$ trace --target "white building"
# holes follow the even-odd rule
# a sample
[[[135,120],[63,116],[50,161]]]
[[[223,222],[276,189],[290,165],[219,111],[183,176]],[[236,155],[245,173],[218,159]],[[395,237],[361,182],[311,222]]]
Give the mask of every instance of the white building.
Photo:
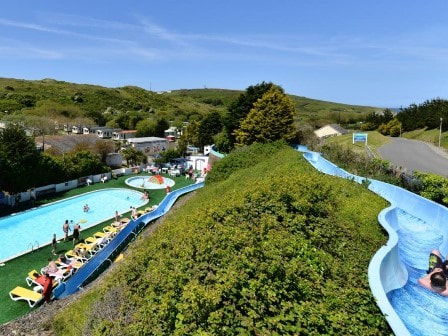
[[[73,125],[72,128],[72,133],[75,134],[83,134],[83,129],[84,127],[80,125]]]
[[[126,140],[131,138],[135,138],[135,136],[137,132],[136,130],[122,130],[120,131],[116,131],[112,133],[113,140],[117,140],[115,141],[122,140]]]
[[[85,135],[92,134],[96,134],[98,130],[106,128],[103,126],[91,126],[87,127],[87,126],[83,128],[83,134],[87,134]]]
[[[314,131],[315,135],[320,139],[323,139],[329,137],[338,136],[349,133],[348,132],[348,131],[337,124],[332,124],[321,127],[317,130]]]
[[[133,138],[127,139],[127,143],[134,148],[148,155],[152,155],[157,154],[164,151],[168,148],[168,143],[167,139],[163,138],[155,137],[143,137],[139,138]]]
[[[120,131],[120,129],[111,128],[105,127],[102,128],[97,130],[96,133],[98,137],[104,139],[111,138],[113,133],[113,132]]]

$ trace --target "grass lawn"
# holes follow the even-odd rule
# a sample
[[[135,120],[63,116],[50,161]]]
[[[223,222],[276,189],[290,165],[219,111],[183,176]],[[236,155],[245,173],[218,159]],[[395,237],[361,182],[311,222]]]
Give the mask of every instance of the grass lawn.
[[[25,301],[16,302],[10,299],[8,292],[17,286],[28,287],[25,280],[28,272],[34,269],[38,271],[48,264],[48,258],[54,258],[51,252],[51,246],[45,246],[37,250],[7,262],[0,269],[0,303],[0,324],[4,323],[29,312],[31,309]],[[141,190],[127,186],[124,182],[126,179],[135,175],[122,176],[115,180],[111,180],[106,183],[99,183],[70,190],[50,197],[40,199],[33,205],[35,206],[82,194],[90,191],[107,188],[125,187],[130,189]],[[160,203],[166,194],[164,189],[159,190],[149,190],[150,202],[140,208]],[[81,238],[87,238],[97,231],[102,231],[102,227],[114,221],[111,219],[81,232]],[[187,180],[183,176],[174,178],[176,183],[172,189],[173,190],[183,187],[192,183],[191,180]],[[74,247],[70,241],[58,243],[57,254],[64,253]],[[30,204],[23,204],[19,208],[15,208],[14,212],[22,211],[30,207]],[[7,208],[2,208],[2,216],[11,213],[11,209]],[[61,218],[61,232],[64,218]],[[129,213],[125,214],[130,217]]]
[[[352,137],[352,133],[335,137],[328,138],[324,140],[330,143],[334,143],[351,148],[355,152],[366,155],[365,144],[363,143],[357,142],[353,145]],[[378,155],[377,151],[379,147],[389,142],[390,142],[390,138],[383,135],[376,131],[370,131],[364,132],[360,131],[359,133],[368,133],[368,144],[374,153]]]
[[[434,129],[430,130],[424,129],[419,129],[409,132],[404,133],[403,132],[402,137],[409,139],[413,139],[423,141],[434,144],[434,145],[438,145],[439,141],[439,129]],[[446,149],[448,149],[448,132],[443,132],[441,138],[441,146]]]

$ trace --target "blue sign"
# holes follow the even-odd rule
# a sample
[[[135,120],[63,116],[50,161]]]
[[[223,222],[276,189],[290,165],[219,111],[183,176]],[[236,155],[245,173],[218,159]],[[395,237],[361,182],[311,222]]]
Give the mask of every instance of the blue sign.
[[[363,142],[367,143],[367,133],[353,133],[353,145],[356,142]]]

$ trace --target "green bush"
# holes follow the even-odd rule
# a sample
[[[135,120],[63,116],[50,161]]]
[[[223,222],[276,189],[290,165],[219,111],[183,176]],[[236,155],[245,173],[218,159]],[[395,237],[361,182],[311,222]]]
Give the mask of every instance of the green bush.
[[[278,143],[262,146],[256,145],[242,149],[230,155],[215,167],[214,180],[179,210],[168,216],[164,224],[152,236],[140,241],[120,265],[104,279],[103,283],[60,312],[53,320],[51,326],[58,335],[145,335],[162,334],[185,335],[256,335],[336,335],[375,335],[391,333],[370,292],[367,279],[367,269],[370,258],[387,239],[376,220],[378,212],[386,205],[384,201],[354,182],[319,174],[294,150]],[[218,181],[219,176],[227,179]]]
[[[414,173],[415,177],[420,181],[420,195],[436,202],[443,205],[448,206],[448,179],[444,177],[435,174],[425,173],[417,172],[419,173]]]

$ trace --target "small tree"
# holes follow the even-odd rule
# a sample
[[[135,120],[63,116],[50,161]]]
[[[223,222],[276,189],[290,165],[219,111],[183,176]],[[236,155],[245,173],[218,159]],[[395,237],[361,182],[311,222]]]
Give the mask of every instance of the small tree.
[[[180,151],[175,149],[170,149],[163,152],[161,153],[159,158],[155,159],[155,163],[161,164],[169,162],[176,158],[178,158],[180,155]]]
[[[123,150],[122,153],[126,161],[128,166],[131,165],[135,165],[141,163],[146,163],[147,161],[147,157],[141,152],[132,147],[130,147]]]
[[[100,158],[102,163],[105,164],[106,162],[107,155],[110,153],[114,153],[115,147],[115,145],[113,141],[107,140],[97,140],[94,146],[94,151]]]
[[[31,167],[36,166],[39,160],[39,154],[32,138],[28,137],[22,127],[12,124],[0,131],[0,190],[15,192],[25,190],[36,183],[33,169]]]
[[[160,137],[164,137],[165,133],[163,132],[168,129],[170,125],[169,126],[169,122],[166,119],[162,118],[161,118],[157,120],[155,124],[155,136]]]
[[[214,111],[205,116],[202,120],[199,125],[198,132],[198,136],[199,146],[202,147],[206,145],[211,145],[213,142],[213,136],[220,132],[222,128],[221,116],[218,112]]]
[[[222,153],[228,153],[232,150],[233,145],[232,141],[227,131],[222,131],[214,136],[213,139],[214,139],[214,143],[218,151]]]
[[[293,140],[296,136],[296,132],[294,124],[293,116],[295,109],[291,100],[277,87],[274,87],[264,94],[262,98],[255,103],[253,108],[242,123],[240,128],[235,133],[238,146],[249,145],[255,142],[269,142],[283,139],[289,142]]]
[[[149,119],[145,119],[143,120],[138,122],[136,126],[137,133],[136,134],[137,137],[154,136],[155,134],[155,129],[156,127],[155,122]]]

